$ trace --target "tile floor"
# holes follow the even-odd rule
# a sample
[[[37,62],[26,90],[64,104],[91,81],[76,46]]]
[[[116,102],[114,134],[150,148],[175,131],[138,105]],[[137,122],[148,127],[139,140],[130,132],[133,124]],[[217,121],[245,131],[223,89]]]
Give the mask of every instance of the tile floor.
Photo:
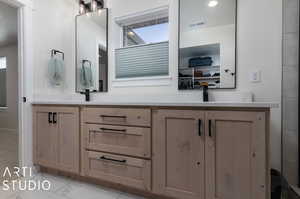
[[[55,176],[42,173],[40,173],[29,179],[31,179],[36,182],[40,181],[47,180],[51,182],[51,189],[48,191],[22,191],[18,189],[14,191],[11,190],[7,191],[3,190],[4,186],[0,186],[0,199],[145,199],[145,198],[125,193],[119,191],[106,188],[100,186],[72,180],[64,177]],[[10,189],[12,186],[10,184]]]
[[[9,166],[10,170],[14,167],[18,166],[18,133],[0,131],[0,177],[0,182],[2,182],[4,180],[8,180],[8,178],[3,178],[3,176],[2,175],[5,168]]]
[[[33,177],[27,178],[35,181],[36,182],[46,180],[50,181],[51,185],[51,189],[48,191],[23,191],[18,188],[15,190],[11,190],[5,191],[2,182],[7,179],[2,177],[3,169],[7,167],[12,168],[18,165],[18,138],[17,134],[6,132],[0,132],[0,195],[0,199],[145,199],[145,198],[125,193],[119,191],[106,188],[96,185],[86,183],[72,180],[68,178],[39,173]],[[24,183],[24,179],[24,178],[20,180]],[[10,184],[10,188],[12,188],[12,184]],[[22,183],[22,188],[24,185]]]

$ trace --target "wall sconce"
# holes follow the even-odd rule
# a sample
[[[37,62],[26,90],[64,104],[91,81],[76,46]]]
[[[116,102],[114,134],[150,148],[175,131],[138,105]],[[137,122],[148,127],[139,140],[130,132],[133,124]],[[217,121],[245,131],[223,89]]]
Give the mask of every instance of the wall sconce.
[[[80,15],[85,14],[87,14],[91,12],[97,12],[95,11],[99,10],[103,9],[104,5],[104,0],[91,0],[87,2],[84,0],[80,0],[79,3],[79,11]]]

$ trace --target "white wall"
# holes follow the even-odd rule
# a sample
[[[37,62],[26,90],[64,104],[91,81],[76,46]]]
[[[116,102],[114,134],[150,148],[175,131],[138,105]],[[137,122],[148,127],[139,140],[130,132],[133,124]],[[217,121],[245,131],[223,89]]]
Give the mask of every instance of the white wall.
[[[0,110],[0,129],[10,130],[13,132],[17,132],[18,126],[18,72],[18,50],[17,45],[12,45],[14,46],[1,47],[0,50],[0,57],[6,57],[7,59],[6,86],[7,84],[7,109],[5,110]]]
[[[40,93],[46,95],[65,95],[75,91],[75,19],[75,1],[69,0],[34,0],[33,22],[34,62],[34,86],[33,93]],[[51,56],[51,49],[56,49],[65,52],[66,76],[66,82],[67,82],[63,88],[52,88],[47,78],[48,62]]]
[[[142,100],[146,101],[155,100],[165,101],[169,100],[176,101],[190,101],[201,100],[201,91],[178,91],[177,67],[178,63],[178,41],[178,0],[108,0],[107,7],[108,5],[110,18],[109,23],[109,92],[92,96],[92,100]],[[231,96],[233,100],[237,93],[242,92],[252,92],[256,101],[281,103],[281,81],[282,67],[281,54],[282,50],[281,46],[282,36],[282,0],[239,0],[238,5],[237,54],[237,89],[211,91],[212,99],[222,100]],[[112,82],[114,75],[114,48],[120,47],[120,35],[119,28],[114,22],[114,18],[118,16],[123,16],[132,13],[168,4],[170,4],[170,29],[172,33],[170,37],[170,73],[171,79],[168,86],[126,87],[114,87]],[[35,48],[34,92],[35,99],[83,99],[85,97],[75,94],[75,64],[74,51],[75,41],[74,34],[76,6],[72,0],[35,0],[34,27]],[[67,84],[65,88],[56,89],[50,87],[45,75],[51,48],[58,48],[66,53],[67,78],[66,80]],[[280,154],[281,110],[277,109],[272,111],[271,130],[271,140],[272,166],[276,168],[280,168]],[[249,80],[250,71],[260,70],[262,73],[262,81],[259,83],[251,83]]]

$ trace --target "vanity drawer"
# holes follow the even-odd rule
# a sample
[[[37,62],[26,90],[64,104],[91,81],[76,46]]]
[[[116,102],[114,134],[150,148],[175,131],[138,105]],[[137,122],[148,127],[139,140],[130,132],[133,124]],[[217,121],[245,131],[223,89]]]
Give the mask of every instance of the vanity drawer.
[[[138,127],[116,126],[108,125],[86,124],[85,136],[86,140],[86,148],[90,150],[94,150],[107,152],[120,154],[140,157],[147,158],[151,158],[151,129],[149,128]]]
[[[84,172],[86,176],[95,178],[127,186],[143,190],[151,190],[151,160],[146,160],[138,159],[124,156],[114,155],[106,153],[94,152],[90,151],[86,151],[84,163]]]
[[[150,127],[151,123],[151,113],[150,109],[146,109],[116,108],[85,108],[83,111],[83,118],[84,122],[91,123],[111,124],[120,125],[145,126]]]

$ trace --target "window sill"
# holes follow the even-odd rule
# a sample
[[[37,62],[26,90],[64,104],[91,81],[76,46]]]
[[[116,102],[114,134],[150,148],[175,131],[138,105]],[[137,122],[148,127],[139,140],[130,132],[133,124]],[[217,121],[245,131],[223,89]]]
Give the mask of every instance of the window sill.
[[[0,112],[4,112],[8,110],[8,107],[0,107]]]
[[[130,78],[114,79],[112,82],[112,86],[115,87],[139,87],[162,86],[166,86],[171,85],[172,81],[172,77],[170,76],[158,76],[156,77],[146,77],[134,78]]]

